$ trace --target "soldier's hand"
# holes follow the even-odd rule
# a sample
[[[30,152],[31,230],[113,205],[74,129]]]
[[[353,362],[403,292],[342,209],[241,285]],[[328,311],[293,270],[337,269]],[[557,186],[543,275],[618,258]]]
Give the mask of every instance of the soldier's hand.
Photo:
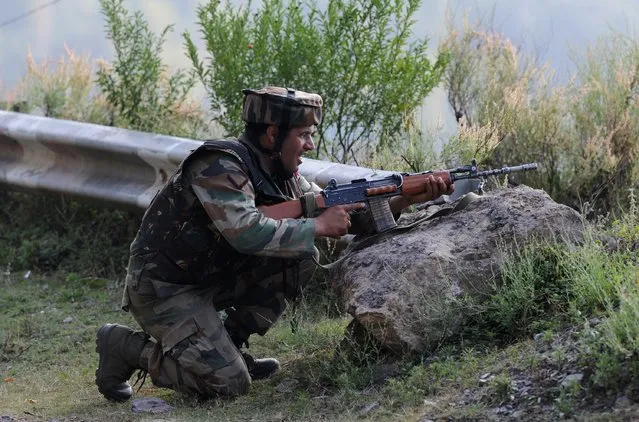
[[[362,208],[366,205],[362,203],[355,203],[357,204],[340,205],[327,208],[321,215],[315,218],[316,235],[326,237],[338,238],[348,233],[348,231],[351,225],[351,219],[349,211]]]
[[[425,182],[424,192],[416,195],[405,196],[411,204],[422,203],[433,200],[445,194],[449,195],[453,193],[454,189],[454,184],[447,185],[445,181],[441,177],[437,177],[430,175]]]

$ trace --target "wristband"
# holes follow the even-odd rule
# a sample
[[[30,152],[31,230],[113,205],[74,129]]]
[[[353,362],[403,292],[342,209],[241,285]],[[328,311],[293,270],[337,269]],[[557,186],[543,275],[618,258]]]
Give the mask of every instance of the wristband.
[[[304,193],[304,195],[300,197],[301,206],[302,210],[302,216],[308,218],[312,218],[314,215],[317,207],[316,206],[315,193],[311,192]]]

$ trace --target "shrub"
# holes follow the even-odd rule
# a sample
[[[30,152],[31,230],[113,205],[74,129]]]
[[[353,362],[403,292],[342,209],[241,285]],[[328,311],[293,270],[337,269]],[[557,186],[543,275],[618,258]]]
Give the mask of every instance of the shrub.
[[[111,113],[109,105],[93,84],[92,75],[95,68],[88,55],[84,56],[77,55],[72,49],[65,47],[66,57],[62,57],[56,62],[46,59],[38,63],[33,58],[29,51],[27,58],[27,72],[13,92],[13,104],[19,107],[16,111],[38,113],[48,117],[100,124],[107,124]]]
[[[184,34],[185,42],[195,70],[208,91],[213,109],[227,134],[236,135],[241,129],[242,88],[255,88],[267,85],[285,86],[319,93],[325,100],[323,124],[319,127],[317,155],[341,162],[356,162],[372,149],[392,145],[401,137],[415,110],[431,90],[438,84],[447,63],[447,55],[439,54],[433,64],[427,55],[427,39],[408,44],[414,15],[420,4],[419,0],[384,0],[372,2],[361,0],[330,0],[323,11],[313,1],[305,9],[301,1],[266,0],[253,14],[250,6],[234,9],[228,0],[224,6],[219,1],[211,0],[198,9],[198,22],[205,41],[208,57],[202,60],[189,34]]]
[[[562,265],[566,251],[564,246],[550,243],[536,244],[532,243],[510,253],[506,253],[500,270],[499,279],[494,286],[493,292],[488,298],[471,300],[468,304],[469,317],[464,329],[466,336],[488,339],[500,339],[507,342],[551,328],[566,322],[571,296],[568,277]]]
[[[482,20],[471,26],[466,19],[461,29],[451,26],[441,48],[452,57],[444,78],[450,104],[462,128],[474,126],[479,134],[483,128],[487,140],[495,145],[493,152],[486,160],[486,164],[503,165],[534,161],[540,164],[539,171],[516,175],[517,180],[545,190],[556,200],[581,210],[590,217],[608,212],[618,213],[629,205],[624,200],[626,191],[637,183],[636,157],[639,150],[635,141],[639,132],[639,99],[637,95],[639,75],[639,41],[613,32],[587,48],[581,60],[576,60],[577,70],[564,86],[557,84],[550,67],[538,64],[536,59],[517,50],[507,38],[497,32],[485,30]]]
[[[173,26],[167,26],[158,36],[151,31],[141,12],[130,13],[123,7],[123,0],[99,0],[105,18],[107,38],[113,42],[115,57],[112,63],[101,62],[97,74],[97,83],[109,103],[116,112],[112,124],[137,130],[196,138],[203,135],[208,128],[202,108],[187,97],[195,83],[195,79],[184,70],[179,70],[170,75],[162,61],[161,54],[167,33],[171,30]]]
[[[2,196],[3,207],[0,216],[0,269],[10,268],[14,271],[26,271],[30,270],[47,273],[58,271],[72,272],[84,276],[112,277],[119,278],[123,276],[128,257],[128,248],[137,231],[140,215],[122,211],[97,207],[92,204],[79,203],[64,197],[54,197],[38,195],[28,195],[16,192],[5,192]]]

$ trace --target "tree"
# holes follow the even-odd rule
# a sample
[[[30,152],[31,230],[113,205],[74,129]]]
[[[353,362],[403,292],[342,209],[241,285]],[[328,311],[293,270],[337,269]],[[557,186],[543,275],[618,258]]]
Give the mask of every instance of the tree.
[[[174,135],[195,136],[197,131],[205,124],[197,106],[188,101],[188,95],[197,79],[182,69],[170,75],[162,61],[161,55],[166,36],[173,26],[166,26],[159,36],[151,31],[141,12],[129,13],[123,6],[123,0],[100,0],[102,12],[105,16],[107,38],[112,40],[115,51],[114,63],[103,63],[97,73],[97,83],[109,102],[117,111],[119,121],[112,124],[138,130],[158,132]]]
[[[196,72],[208,92],[216,117],[229,135],[236,135],[241,129],[242,89],[270,85],[283,86],[319,93],[324,99],[324,121],[318,130],[317,154],[342,162],[354,161],[373,148],[382,148],[393,143],[401,137],[416,109],[441,79],[448,60],[447,54],[439,53],[433,64],[428,56],[426,38],[409,44],[414,15],[420,4],[420,0],[329,0],[325,10],[320,10],[315,2],[265,0],[255,13],[251,13],[251,1],[246,7],[234,9],[228,0],[223,7],[220,1],[212,0],[198,8],[198,21],[209,56],[202,60],[190,35],[184,32],[185,45]]]

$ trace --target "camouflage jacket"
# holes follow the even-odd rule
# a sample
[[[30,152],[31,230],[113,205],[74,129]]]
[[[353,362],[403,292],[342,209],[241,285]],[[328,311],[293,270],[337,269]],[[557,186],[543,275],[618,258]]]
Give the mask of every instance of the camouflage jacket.
[[[255,207],[297,198],[311,190],[318,191],[319,187],[298,176],[285,180],[278,180],[268,173],[264,156],[243,137],[238,139],[206,142],[187,157],[151,203],[144,216],[139,231],[131,247],[131,254],[145,261],[145,268],[153,278],[171,283],[197,284],[215,281],[237,271],[239,266],[246,267],[252,259],[275,257],[291,259],[306,259],[314,256],[315,224],[312,218],[274,220],[263,215]]]

